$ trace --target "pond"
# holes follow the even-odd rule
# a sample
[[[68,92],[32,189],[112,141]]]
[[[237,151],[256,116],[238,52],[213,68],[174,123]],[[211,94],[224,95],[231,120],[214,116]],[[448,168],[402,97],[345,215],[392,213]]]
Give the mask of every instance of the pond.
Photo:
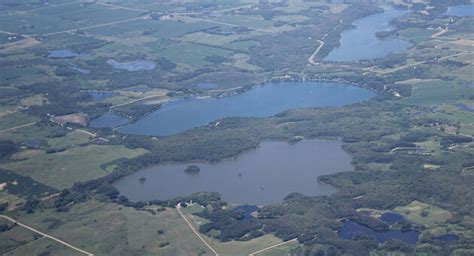
[[[257,87],[238,95],[219,98],[186,98],[164,104],[160,109],[142,118],[136,122],[124,126],[119,129],[121,133],[160,136],[165,136],[175,134],[193,128],[205,125],[216,120],[227,117],[264,117],[271,116],[289,109],[326,106],[340,106],[362,101],[373,97],[375,93],[367,89],[336,82],[284,82],[280,83],[271,83]]]
[[[332,194],[335,190],[334,186],[318,183],[318,176],[346,171],[352,171],[351,158],[341,147],[341,142],[337,140],[316,140],[305,140],[292,144],[284,142],[263,142],[257,149],[245,152],[235,158],[214,163],[199,162],[195,163],[171,163],[155,165],[138,171],[115,182],[114,186],[125,196],[134,201],[165,200],[198,192],[219,192],[223,200],[231,203],[253,205],[265,205],[279,203],[290,193],[296,192],[311,196]],[[184,170],[191,164],[199,167],[200,171],[195,175],[186,174]],[[138,181],[143,177],[147,180],[144,184]]]
[[[472,4],[468,4],[466,5],[462,5],[450,6],[445,14],[449,16],[457,16],[461,17],[474,16],[474,5]]]
[[[81,56],[83,56],[83,54],[77,53],[74,52],[69,50],[64,50],[65,49],[61,50],[54,50],[48,51],[48,57],[50,58],[54,58],[58,59],[63,58],[71,58]]]
[[[111,60],[107,60],[107,64],[112,65],[114,69],[124,70],[132,72],[144,70],[148,71],[153,70],[156,68],[156,64],[152,61],[145,60],[141,60],[126,62],[120,62],[113,60],[109,59]]]
[[[231,209],[235,212],[243,215],[242,220],[247,220],[256,218],[251,214],[254,212],[256,212],[260,209],[256,206],[252,205],[241,205]]]
[[[107,112],[107,113],[103,115],[98,118],[91,120],[89,126],[95,128],[114,128],[125,124],[129,122],[127,118],[120,116],[110,112]]]
[[[380,220],[384,222],[389,225],[392,225],[405,220],[404,216],[400,214],[391,212],[387,212],[385,213],[384,213],[380,216]]]
[[[343,32],[341,36],[340,46],[333,49],[325,59],[329,61],[356,61],[368,59],[380,58],[388,55],[391,53],[399,53],[404,51],[409,48],[411,44],[407,41],[400,39],[393,38],[379,39],[376,35],[377,32],[388,31],[392,29],[390,21],[409,12],[405,10],[389,9],[385,9],[384,13],[378,13],[356,20],[351,24],[356,27]]]
[[[457,241],[461,238],[457,235],[453,234],[443,234],[445,235],[438,236],[433,239],[436,240],[446,242],[452,242]]]
[[[356,239],[357,235],[362,235],[366,236],[371,237],[380,243],[393,239],[399,240],[405,243],[414,244],[418,242],[420,232],[412,230],[403,232],[399,230],[392,229],[384,232],[377,232],[365,226],[349,220],[342,221],[342,227],[337,234],[343,239],[350,240]]]

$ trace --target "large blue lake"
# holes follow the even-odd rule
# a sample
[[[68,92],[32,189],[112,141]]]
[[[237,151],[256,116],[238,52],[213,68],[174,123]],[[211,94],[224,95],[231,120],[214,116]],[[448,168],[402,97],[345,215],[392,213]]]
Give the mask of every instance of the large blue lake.
[[[164,104],[160,109],[137,121],[119,128],[120,132],[131,134],[139,134],[159,136],[172,135],[186,130],[205,125],[213,121],[227,117],[264,117],[271,116],[289,109],[328,106],[340,106],[359,102],[373,97],[375,93],[370,90],[342,83],[330,82],[283,82],[281,83],[272,83],[257,87],[238,95],[219,98],[207,98],[203,99],[193,98],[182,99]]]
[[[142,169],[116,181],[114,185],[121,193],[133,201],[165,200],[198,192],[219,192],[224,200],[230,203],[256,205],[265,205],[279,203],[290,193],[296,192],[311,196],[331,194],[336,191],[335,187],[317,182],[319,176],[345,171],[352,171],[351,158],[341,147],[341,142],[336,140],[316,140],[304,140],[297,143],[289,144],[285,142],[264,142],[256,149],[242,153],[235,158],[213,163],[202,162],[184,163],[164,163]],[[186,174],[185,169],[192,164],[201,168],[198,174]],[[254,210],[244,207],[244,211],[248,212],[246,218],[252,218],[248,214]],[[145,182],[138,181],[145,177]]]
[[[388,31],[392,29],[390,21],[409,12],[405,10],[386,9],[383,13],[378,13],[357,20],[352,23],[355,28],[343,32],[341,36],[340,46],[331,51],[325,60],[334,61],[357,61],[367,59],[381,58],[390,54],[391,53],[399,53],[404,51],[412,45],[407,41],[394,38],[380,39],[376,37],[376,32]]]

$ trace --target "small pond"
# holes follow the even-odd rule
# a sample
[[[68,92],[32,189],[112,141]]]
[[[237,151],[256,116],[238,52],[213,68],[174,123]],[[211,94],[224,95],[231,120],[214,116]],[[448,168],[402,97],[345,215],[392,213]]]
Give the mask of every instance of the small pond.
[[[458,235],[452,234],[445,234],[434,238],[434,240],[436,240],[446,242],[452,242],[460,240],[460,237]]]
[[[126,62],[120,62],[113,60],[109,59],[111,60],[107,60],[107,64],[112,65],[114,69],[124,70],[132,72],[144,70],[148,71],[153,70],[157,67],[156,66],[155,62],[147,60],[141,60]]]
[[[58,58],[56,59],[65,58],[71,58],[81,56],[83,56],[83,54],[73,52],[73,51],[63,49],[61,50],[54,50],[48,51],[48,57],[51,58]]]
[[[404,232],[397,230],[392,229],[385,232],[377,232],[365,226],[349,220],[346,220],[342,222],[343,227],[339,230],[338,234],[342,239],[351,240],[355,239],[357,235],[362,235],[374,238],[377,242],[382,243],[391,239],[396,239],[408,244],[414,244],[418,242],[420,232],[412,230]]]
[[[380,220],[384,222],[389,225],[392,225],[405,220],[404,216],[397,213],[389,212],[385,212],[387,213],[383,213],[380,217]]]
[[[242,220],[246,220],[253,219],[256,217],[252,216],[252,213],[258,211],[259,208],[257,206],[253,205],[242,205],[234,208],[233,209],[234,212],[241,213],[243,214],[243,216]]]
[[[134,201],[165,200],[198,192],[219,192],[223,200],[232,203],[244,205],[265,205],[279,203],[290,193],[296,192],[311,196],[331,194],[336,190],[331,185],[318,183],[318,176],[328,174],[345,171],[352,171],[351,158],[341,147],[341,142],[337,140],[305,140],[292,144],[284,142],[264,142],[256,149],[245,152],[235,158],[214,163],[199,162],[195,163],[171,163],[155,165],[138,171],[115,182],[114,186],[125,196]],[[198,174],[186,174],[184,170],[191,164],[198,166],[200,170]],[[143,177],[147,180],[144,184],[138,181]]]

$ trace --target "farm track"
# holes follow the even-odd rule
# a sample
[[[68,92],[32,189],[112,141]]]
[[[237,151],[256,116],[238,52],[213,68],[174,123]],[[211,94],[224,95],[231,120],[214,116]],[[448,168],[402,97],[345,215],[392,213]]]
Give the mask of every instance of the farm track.
[[[3,218],[15,224],[27,229],[44,237],[48,238],[57,242],[63,245],[79,252],[86,255],[90,256],[94,256],[95,255],[91,253],[74,246],[62,240],[44,233],[32,227],[22,223],[12,218],[5,215],[0,215],[0,218]]]
[[[179,203],[178,205],[177,203],[176,208],[180,216],[182,217],[193,232],[214,254],[214,255],[219,256],[218,252],[205,240],[193,226],[190,222],[181,211],[181,207]]]

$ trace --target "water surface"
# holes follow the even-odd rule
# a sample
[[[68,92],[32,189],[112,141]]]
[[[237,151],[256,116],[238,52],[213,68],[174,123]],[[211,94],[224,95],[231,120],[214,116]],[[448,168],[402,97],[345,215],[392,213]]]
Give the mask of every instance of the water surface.
[[[107,113],[103,115],[98,118],[94,119],[90,122],[89,126],[95,128],[112,128],[117,127],[121,125],[123,125],[129,122],[127,118],[120,116],[110,112],[107,112]]]
[[[450,6],[445,14],[451,16],[457,16],[461,17],[474,16],[474,5],[472,4],[468,4],[466,5],[462,5]]]
[[[351,240],[355,239],[358,235],[362,235],[370,237],[381,243],[385,242],[391,239],[395,239],[410,244],[414,244],[418,242],[419,232],[412,230],[404,232],[397,230],[392,229],[385,232],[377,232],[367,227],[357,223],[349,220],[342,221],[343,227],[339,230],[338,234],[342,239]]]
[[[200,173],[192,175],[186,174],[184,171],[191,163],[177,163],[161,164],[143,169],[119,180],[113,184],[121,193],[133,201],[165,200],[198,192],[219,192],[223,200],[230,203],[254,205],[265,205],[279,203],[290,193],[296,192],[312,196],[330,194],[336,190],[332,186],[318,183],[317,178],[321,175],[353,170],[350,156],[342,150],[340,141],[335,140],[304,140],[294,144],[289,144],[285,142],[264,142],[257,149],[245,152],[236,158],[215,163],[192,163],[200,168]],[[146,177],[146,182],[142,184],[138,181],[141,177]]]
[[[457,241],[461,238],[460,237],[454,234],[446,234],[433,238],[436,240],[446,242],[452,242]]]
[[[82,54],[73,52],[73,51],[62,49],[64,50],[54,50],[48,51],[48,57],[51,58],[71,58],[75,57],[82,56]]]
[[[149,70],[153,70],[156,68],[156,64],[152,61],[145,60],[141,60],[126,62],[120,62],[113,60],[107,60],[108,64],[113,66],[115,69],[124,70],[132,72],[144,70],[151,71]]]
[[[309,107],[332,106],[340,106],[362,101],[376,95],[371,90],[336,82],[285,82],[283,83],[272,83],[257,87],[238,95],[220,98],[209,98],[203,99],[191,98],[183,99],[164,104],[160,109],[134,123],[121,127],[118,131],[129,134],[138,134],[158,136],[164,136],[173,134],[193,128],[205,125],[215,120],[227,117],[264,117],[271,116],[289,109]]]
[[[381,58],[390,54],[391,53],[399,53],[405,51],[411,44],[407,41],[400,39],[389,38],[385,39],[380,39],[376,37],[376,32],[388,31],[392,29],[389,23],[392,20],[407,13],[409,11],[394,9],[387,9],[382,13],[378,13],[356,20],[352,24],[356,28],[347,30],[341,34],[340,46],[332,50],[325,59],[331,61],[357,61],[367,59]]]

